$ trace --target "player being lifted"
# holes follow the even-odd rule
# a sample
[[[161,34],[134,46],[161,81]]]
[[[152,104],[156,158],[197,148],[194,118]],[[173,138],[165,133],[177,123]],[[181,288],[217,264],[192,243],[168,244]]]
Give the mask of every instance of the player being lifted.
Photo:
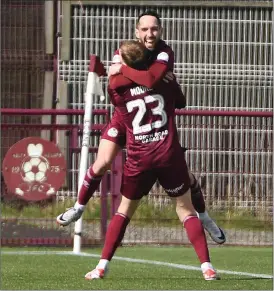
[[[116,214],[112,218],[107,230],[105,242],[102,252],[101,259],[95,269],[87,273],[85,278],[89,280],[103,278],[106,274],[109,263],[123,238],[127,227],[142,197],[148,194],[157,179],[170,198],[176,203],[176,211],[179,219],[183,224],[189,239],[200,261],[203,275],[206,280],[217,280],[217,274],[210,261],[206,238],[202,224],[197,216],[191,200],[190,183],[187,165],[179,142],[175,120],[175,103],[176,99],[185,105],[184,96],[178,83],[174,80],[167,83],[161,81],[152,89],[141,86],[133,82],[125,86],[113,87],[110,81],[109,92],[110,98],[123,120],[126,128],[127,142],[126,141],[127,157],[124,167],[121,189],[122,199]],[[140,69],[145,66],[145,48],[142,43],[135,41],[125,41],[121,46],[120,51],[122,59],[126,65]],[[114,79],[126,79],[122,75],[110,77]],[[165,60],[165,54],[158,57]]]
[[[174,77],[172,73],[174,65],[174,53],[170,47],[161,39],[162,31],[161,21],[157,13],[153,11],[147,11],[138,17],[136,28],[136,36],[139,41],[145,45],[148,50],[148,65],[149,69],[145,71],[139,71],[127,66],[120,64],[120,56],[117,50],[113,58],[113,64],[110,68],[110,74],[114,75],[120,73],[127,78],[113,78],[110,82],[111,87],[129,85],[131,80],[138,84],[152,88],[163,78],[170,82]],[[109,168],[117,154],[125,144],[126,136],[124,124],[116,110],[115,110],[111,121],[102,135],[98,151],[97,157],[94,163],[88,170],[78,196],[77,201],[74,206],[58,216],[56,221],[61,225],[65,226],[80,219],[86,205],[99,185],[104,174]],[[204,227],[215,242],[219,244],[224,243],[226,239],[223,232],[210,217],[205,208],[205,204],[202,191],[200,186],[193,174],[189,171],[191,196],[194,207]]]

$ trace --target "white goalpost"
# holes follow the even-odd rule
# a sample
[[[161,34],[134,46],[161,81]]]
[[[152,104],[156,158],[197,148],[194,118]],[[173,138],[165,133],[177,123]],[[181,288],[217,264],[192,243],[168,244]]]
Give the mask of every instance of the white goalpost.
[[[99,95],[101,98],[101,100],[105,98],[99,78],[100,76],[105,75],[105,70],[103,65],[100,61],[98,57],[94,55],[90,55],[90,62],[88,76],[86,91],[84,100],[85,104],[83,126],[83,135],[82,140],[80,161],[78,179],[78,186],[77,197],[81,188],[88,166],[89,143],[92,121],[92,117],[93,99],[94,95]],[[74,231],[73,252],[77,254],[81,252],[81,244],[82,222],[82,217],[76,221]]]

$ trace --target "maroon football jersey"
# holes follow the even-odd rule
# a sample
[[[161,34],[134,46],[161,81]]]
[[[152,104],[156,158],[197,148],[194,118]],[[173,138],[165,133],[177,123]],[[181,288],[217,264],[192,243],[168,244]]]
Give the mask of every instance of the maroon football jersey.
[[[169,46],[162,40],[160,40],[158,44],[155,49],[156,50],[151,51],[151,57],[149,66],[150,65],[156,61],[157,63],[157,57],[161,52],[165,52],[167,53],[169,57],[168,64],[168,69],[169,71],[173,71],[174,69],[174,53],[170,46]]]
[[[126,127],[127,143],[127,153],[128,157],[125,169],[128,173],[132,174],[158,167],[167,167],[174,161],[175,153],[181,152],[181,148],[179,142],[174,118],[175,116],[175,102],[176,96],[183,94],[177,82],[175,81],[167,83],[160,81],[155,89],[151,89],[132,83],[130,86],[118,88],[115,90],[109,88],[109,93]]]

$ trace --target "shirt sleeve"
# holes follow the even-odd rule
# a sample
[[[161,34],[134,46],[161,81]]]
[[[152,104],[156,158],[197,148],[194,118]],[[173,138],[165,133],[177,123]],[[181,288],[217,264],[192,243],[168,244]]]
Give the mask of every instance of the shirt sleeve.
[[[110,100],[110,101],[115,108],[117,105],[115,97],[115,92],[114,90],[110,88],[110,86],[107,87],[109,88],[107,88]]]
[[[169,54],[165,52],[160,52],[157,56],[156,60],[154,62],[147,71],[140,71],[123,65],[121,69],[121,73],[127,78],[131,80],[140,85],[142,85],[149,88],[153,88],[164,76],[166,74],[170,67],[170,58],[173,63],[174,63],[174,55],[173,58],[171,53],[171,59]]]

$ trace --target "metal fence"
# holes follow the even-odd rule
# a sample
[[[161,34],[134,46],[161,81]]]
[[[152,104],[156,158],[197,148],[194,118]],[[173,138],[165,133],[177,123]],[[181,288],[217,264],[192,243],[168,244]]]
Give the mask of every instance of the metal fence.
[[[135,38],[134,34],[136,19],[140,13],[149,8],[155,9],[161,16],[164,29],[163,38],[173,49],[175,53],[175,72],[188,98],[188,108],[199,109],[271,110],[273,106],[273,82],[272,49],[273,45],[271,7],[255,7],[250,6],[240,7],[236,5],[231,7],[215,7],[185,6],[183,1],[178,6],[96,5],[93,0],[88,6],[71,5],[72,10],[69,15],[63,15],[65,4],[60,12],[62,16],[62,23],[71,26],[69,39],[60,38],[62,47],[59,48],[59,78],[68,82],[72,85],[72,99],[69,103],[73,106],[78,106],[82,103],[83,89],[85,82],[87,68],[88,56],[91,53],[98,55],[108,67],[113,54],[122,40]],[[110,104],[108,100],[103,103],[98,100],[97,106]],[[261,1],[265,4],[270,1]],[[67,46],[64,54],[64,46]]]
[[[198,114],[185,114],[176,117],[182,145],[189,147],[186,157],[190,168],[200,180],[204,191],[207,205],[213,210],[220,209],[224,211],[243,210],[258,216],[262,221],[271,219],[273,192],[273,118],[270,117],[273,106],[273,52],[272,1],[167,1],[149,2],[146,6],[134,1],[119,2],[109,1],[81,1],[83,5],[79,5],[79,1],[64,1],[13,0],[1,2],[2,32],[1,52],[2,64],[1,84],[2,107],[11,108],[34,108],[83,109],[89,57],[90,53],[98,55],[107,68],[110,64],[113,54],[122,40],[134,38],[135,21],[139,14],[149,8],[155,9],[161,16],[164,28],[163,38],[175,51],[175,73],[187,97],[187,110],[204,110]],[[141,228],[137,212],[137,221],[130,226],[125,238],[127,242],[177,243],[186,241],[182,228],[159,225],[155,221],[153,227]],[[241,232],[231,229],[229,244],[272,244],[272,233],[265,231],[258,233],[253,225],[251,231]],[[148,199],[143,202],[142,206],[152,206],[154,212],[169,207],[170,202],[156,183]],[[58,193],[58,197],[64,201],[71,197],[75,198],[77,181],[78,161],[75,154],[70,166],[71,184]],[[2,117],[2,123],[34,124],[52,124],[55,120],[49,117],[8,116]],[[2,156],[13,143],[30,134],[27,130],[3,130],[1,150]],[[87,221],[84,227],[87,237],[95,233],[95,238],[100,240],[100,227],[98,223]],[[82,114],[71,117],[65,116],[55,118],[58,124],[82,124]],[[95,100],[95,109],[112,109],[108,98],[103,102],[98,96]],[[220,110],[242,111],[241,116],[218,116]],[[92,140],[92,146],[97,147],[100,138],[96,135]],[[95,116],[94,123],[103,123],[103,116]],[[103,87],[106,93],[107,79],[102,77]],[[42,130],[35,129],[30,133],[40,135]],[[254,112],[254,116],[245,116],[244,111]],[[57,140],[58,145],[63,148],[62,139]],[[79,135],[75,146],[81,145]],[[216,110],[205,116],[206,110]],[[46,129],[42,131],[48,138]],[[95,157],[91,153],[90,162]],[[69,236],[74,230],[69,229]],[[52,221],[47,224],[50,229]],[[46,225],[41,224],[40,230]]]
[[[46,11],[54,6],[49,6],[50,1],[31,0],[3,0],[1,3],[1,108],[52,108],[55,96],[54,89],[54,54],[53,23],[54,19],[45,17]],[[14,136],[4,130],[1,134],[2,139],[1,156],[4,157],[6,152],[5,148],[9,148],[10,146],[21,138],[26,137],[22,131],[18,131]],[[1,123],[18,122],[24,123],[33,122],[46,122],[39,115],[31,120],[27,117],[17,116],[1,117]]]
[[[1,114],[4,122],[1,125],[1,131],[5,137],[2,140],[1,148],[3,152],[7,152],[12,145],[20,140],[22,136],[37,137],[49,136],[55,144],[61,134],[63,138],[63,148],[59,142],[58,146],[65,158],[67,167],[65,181],[56,196],[48,196],[47,201],[40,201],[36,202],[26,201],[13,193],[11,193],[7,185],[1,185],[1,201],[3,202],[1,206],[1,244],[10,246],[19,245],[71,245],[73,231],[71,227],[65,230],[60,230],[55,221],[55,216],[60,212],[64,211],[66,206],[70,206],[76,200],[77,194],[79,166],[81,148],[79,145],[79,140],[83,132],[83,125],[79,125],[70,123],[66,124],[42,124],[38,122],[36,117],[49,115],[55,117],[65,115],[69,117],[76,115],[83,116],[84,110],[65,110],[9,109],[1,109]],[[116,175],[115,170],[109,175],[105,176],[101,184],[100,191],[96,191],[92,199],[93,206],[97,211],[92,219],[92,223],[88,228],[94,234],[91,236],[84,236],[83,245],[88,245],[101,244],[105,234],[108,216],[111,215],[111,210],[108,206],[108,193],[111,193],[110,188],[109,176],[114,179]],[[92,141],[99,137],[103,128],[109,119],[109,112],[106,110],[95,110],[92,115],[96,116],[101,115],[105,121],[101,124],[96,124],[93,119],[90,136],[89,165],[94,160],[97,150],[93,145]],[[21,116],[21,122],[5,122],[12,117]],[[110,205],[116,201],[109,194],[109,199]],[[15,141],[11,137],[16,137]],[[111,187],[115,186],[114,182]],[[31,213],[27,213],[30,209]]]
[[[164,27],[163,38],[175,51],[175,73],[187,97],[187,109],[210,110],[242,110],[271,112],[273,107],[273,66],[272,7],[270,1],[222,1],[180,1],[169,1],[169,5],[154,4],[140,5],[133,1],[102,4],[98,1],[82,1],[82,6],[76,1],[71,4],[60,3],[59,8],[61,35],[59,39],[58,74],[59,79],[69,84],[71,94],[67,104],[73,108],[82,108],[88,63],[88,57],[90,53],[98,55],[107,67],[111,64],[113,52],[118,48],[122,40],[134,38],[136,19],[140,13],[148,9],[154,9],[160,14]],[[190,168],[204,183],[208,203],[220,205],[223,196],[236,197],[233,206],[248,207],[249,205],[246,193],[255,187],[255,197],[266,194],[268,201],[272,200],[272,190],[273,172],[271,168],[272,136],[271,132],[272,120],[259,119],[222,117],[185,116],[176,118],[182,145],[189,147],[188,160]],[[108,99],[102,102],[98,97],[95,101],[95,108],[112,108]],[[232,179],[234,167],[242,167],[242,171]],[[103,82],[106,91],[107,78]],[[257,172],[259,163],[263,169]],[[210,199],[211,195],[216,198],[215,202]],[[255,186],[260,184],[262,188]],[[256,202],[251,204],[255,207]]]
[[[44,1],[34,0],[30,1],[16,0],[9,1],[5,0],[1,2],[1,91],[2,107],[7,108],[39,108],[43,107],[44,91],[45,71],[53,71],[53,55],[47,50],[45,34],[45,5]],[[48,98],[52,101],[52,96],[48,96]]]
[[[254,215],[254,220],[247,229],[238,229],[234,227],[226,227],[227,221],[238,221],[237,217],[227,219],[224,215],[218,222],[223,225],[228,237],[227,244],[237,245],[272,245],[272,233],[269,229],[272,208],[273,178],[272,150],[270,144],[273,140],[273,119],[271,114],[251,112],[228,113],[217,111],[187,111],[177,111],[180,121],[178,125],[184,127],[186,140],[194,140],[196,145],[193,149],[187,152],[186,159],[196,172],[202,171],[202,184],[206,200],[210,210],[235,211],[248,214],[248,218],[240,217],[247,222]],[[1,241],[2,245],[72,245],[73,225],[61,230],[57,226],[55,222],[55,216],[75,201],[77,192],[80,152],[79,136],[81,136],[82,126],[75,124],[47,125],[30,122],[29,124],[13,123],[2,123],[1,128],[2,132],[7,132],[14,137],[19,132],[23,132],[25,136],[35,136],[40,137],[42,132],[51,132],[56,138],[60,132],[66,137],[66,147],[58,147],[65,154],[67,165],[67,180],[57,194],[57,201],[53,201],[37,204],[18,202],[12,194],[2,191],[2,198],[5,202],[2,211],[2,234]],[[142,243],[151,244],[188,244],[188,239],[184,230],[179,222],[171,201],[157,182],[148,197],[144,198],[125,235],[124,243],[135,244]],[[83,222],[83,245],[102,244],[106,228],[107,221],[115,211],[119,198],[120,180],[122,169],[121,165],[112,169],[110,176],[105,176],[100,193],[96,192],[91,201]],[[84,111],[66,110],[60,113],[55,110],[37,110],[33,111],[11,110],[2,110],[3,116],[26,114],[30,120],[38,114],[43,115],[48,114],[55,115],[66,114],[70,116],[75,115],[82,115]],[[245,125],[251,121],[257,133],[256,140],[250,145]],[[92,128],[91,141],[100,134],[103,124],[94,124]],[[90,147],[89,164],[95,159],[96,147]],[[218,132],[219,140],[215,143],[216,147],[212,146],[212,141],[215,137],[214,131]],[[193,117],[198,116],[192,123],[186,123],[185,116]],[[222,128],[215,123],[221,124],[226,119],[230,128]],[[107,112],[101,110],[93,113],[107,117]],[[196,134],[189,134],[188,128],[196,128]],[[228,148],[223,141],[225,135],[230,142]],[[204,152],[204,159],[200,161],[199,150]],[[233,157],[233,161],[229,162],[227,158],[229,152]],[[198,143],[200,138],[204,140],[203,144]],[[239,118],[239,123],[233,122]]]

